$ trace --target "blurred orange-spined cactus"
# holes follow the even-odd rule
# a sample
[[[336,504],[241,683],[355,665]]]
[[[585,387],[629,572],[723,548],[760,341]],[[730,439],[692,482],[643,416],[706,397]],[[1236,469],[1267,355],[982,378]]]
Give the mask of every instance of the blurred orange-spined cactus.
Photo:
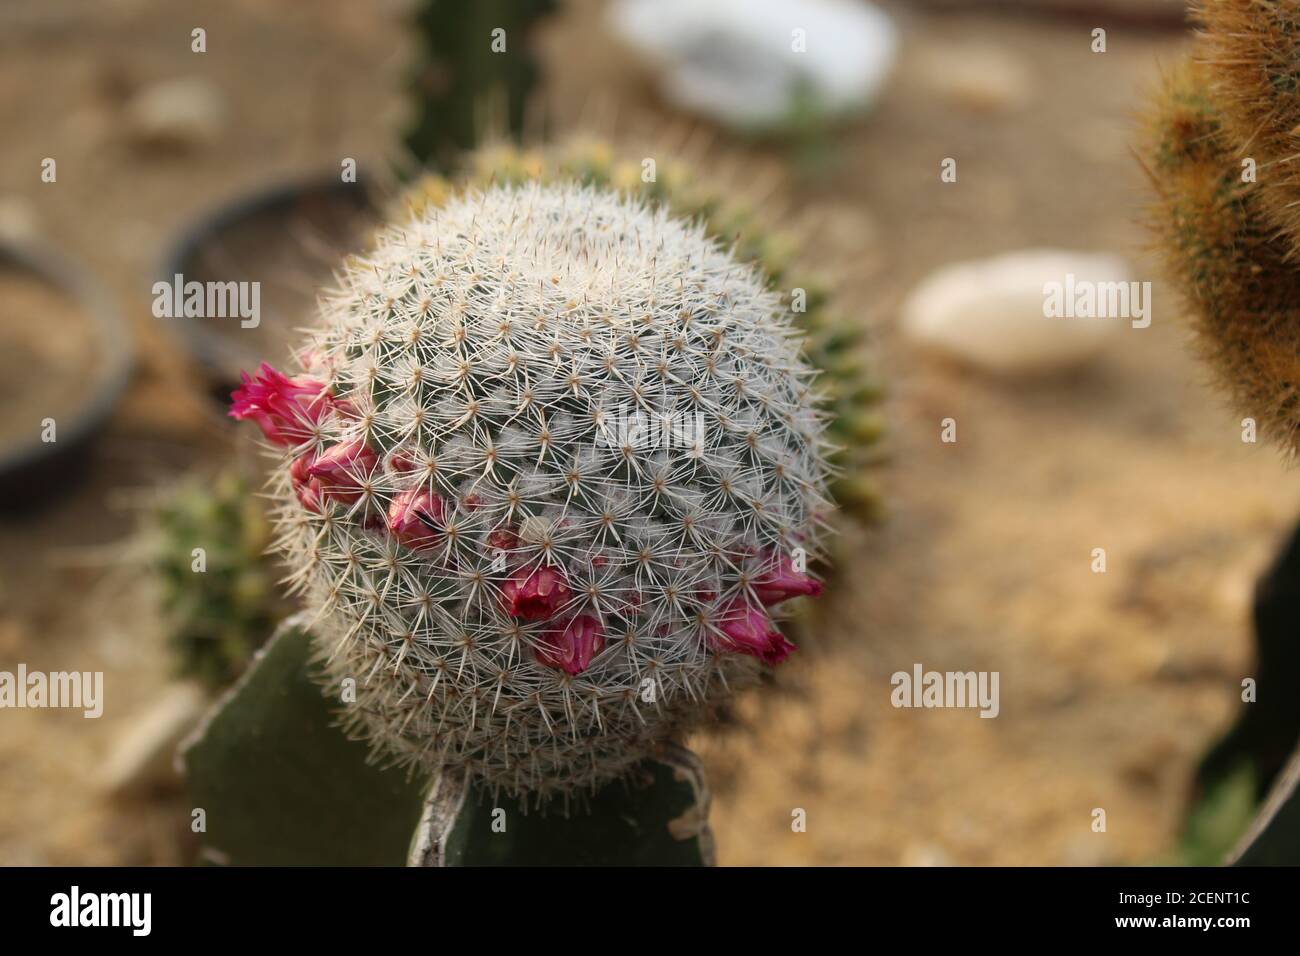
[[[1226,69],[1228,43],[1245,43],[1251,35],[1258,46],[1257,62],[1268,60],[1279,41],[1272,31],[1259,29],[1230,38],[1211,32],[1201,35],[1199,48],[1213,53],[1176,69],[1165,80],[1149,112],[1143,156],[1157,193],[1151,219],[1170,274],[1185,295],[1200,350],[1232,395],[1241,413],[1256,420],[1262,433],[1293,455],[1300,447],[1300,264],[1292,241],[1279,220],[1281,190],[1265,188],[1262,181],[1279,173],[1284,164],[1261,165],[1240,133],[1254,122],[1247,113],[1263,109],[1244,94],[1245,75],[1239,64]],[[1211,31],[1229,29],[1228,8],[1270,9],[1274,6],[1223,0],[1203,7],[1204,22]],[[1271,143],[1283,142],[1280,127],[1267,134]],[[1293,19],[1300,18],[1300,4],[1289,3]],[[1279,108],[1272,118],[1286,122],[1287,113]],[[1295,167],[1295,188],[1300,195],[1300,167]],[[1300,112],[1300,101],[1293,92],[1291,108]]]
[[[1257,164],[1261,211],[1289,240],[1289,259],[1300,261],[1295,251],[1300,250],[1300,2],[1291,0],[1202,0],[1194,10],[1202,26],[1195,57],[1206,66],[1206,76],[1216,102],[1221,106],[1223,126],[1245,159],[1249,158]]]

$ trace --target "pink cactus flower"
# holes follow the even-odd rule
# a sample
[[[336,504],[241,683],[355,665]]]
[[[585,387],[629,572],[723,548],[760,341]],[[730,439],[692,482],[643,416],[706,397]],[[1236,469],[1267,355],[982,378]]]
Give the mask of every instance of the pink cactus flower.
[[[820,596],[822,589],[821,583],[805,573],[796,570],[790,558],[784,554],[769,550],[766,555],[769,566],[762,574],[753,581],[753,591],[762,604],[769,607],[798,596]]]
[[[258,424],[268,441],[285,447],[297,445],[311,437],[315,426],[339,408],[322,381],[306,376],[289,377],[264,362],[259,367],[256,378],[250,378],[247,373],[241,373],[241,386],[232,393],[232,406],[228,414],[238,420],[252,419]]]
[[[318,456],[306,469],[307,476],[319,482],[319,494],[322,499],[331,499],[344,504],[352,504],[364,494],[363,484],[378,466],[378,458],[362,439],[354,439],[332,446]]]
[[[603,625],[599,619],[591,615],[583,614],[572,619],[562,632],[549,631],[536,651],[538,660],[545,665],[562,670],[571,675],[580,674],[588,668],[591,661],[605,647],[605,633]]]
[[[300,502],[310,511],[320,512],[323,507],[320,480],[310,477],[309,470],[316,458],[315,452],[307,452],[295,459],[290,468],[290,475],[293,488]]]
[[[421,486],[401,492],[393,498],[388,509],[387,526],[390,533],[403,545],[415,549],[432,547],[436,542],[438,534],[437,527],[444,518],[444,507],[441,498]]]
[[[569,597],[570,591],[561,572],[551,567],[540,567],[530,573],[521,570],[503,585],[502,592],[503,603],[510,615],[531,621],[551,618]]]
[[[719,635],[715,635],[714,644],[722,650],[748,654],[757,657],[770,666],[781,663],[796,648],[772,624],[763,609],[753,605],[743,598],[737,597],[724,607],[718,625]]]

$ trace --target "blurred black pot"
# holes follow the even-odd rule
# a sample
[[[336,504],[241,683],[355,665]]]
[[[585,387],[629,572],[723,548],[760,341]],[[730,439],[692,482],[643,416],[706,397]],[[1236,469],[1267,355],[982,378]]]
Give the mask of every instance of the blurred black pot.
[[[78,467],[94,438],[109,418],[129,380],[135,359],[129,328],[110,295],[83,267],[49,250],[34,245],[0,242],[0,271],[32,277],[65,296],[85,315],[85,325],[96,338],[90,353],[94,356],[94,381],[85,389],[86,395],[71,409],[57,415],[55,441],[44,442],[34,422],[29,436],[0,446],[0,512],[15,514],[30,511],[34,505],[47,502],[56,492],[70,487],[85,469]],[[13,321],[12,317],[0,316],[0,321]]]
[[[295,329],[308,323],[313,313],[316,291],[326,284],[344,255],[359,248],[377,217],[369,192],[360,182],[346,183],[335,177],[288,182],[228,203],[203,216],[169,246],[159,266],[157,280],[171,285],[179,275],[182,282],[258,282],[260,310],[256,327],[245,328],[238,317],[164,317],[157,320],[166,323],[206,376],[208,391],[224,412],[241,371],[253,371],[262,360],[280,366],[288,360]]]

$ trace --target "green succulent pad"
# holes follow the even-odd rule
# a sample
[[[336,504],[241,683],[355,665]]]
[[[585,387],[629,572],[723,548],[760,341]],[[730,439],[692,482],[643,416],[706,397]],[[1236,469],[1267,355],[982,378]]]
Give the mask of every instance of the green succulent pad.
[[[433,786],[421,825],[411,846],[410,864],[420,866],[560,865],[565,866],[712,866],[713,844],[707,821],[709,798],[699,761],[687,751],[675,747],[645,764],[629,778],[609,784],[567,814],[524,812],[510,801],[497,805],[483,792],[442,780]]]
[[[367,763],[368,747],[348,739],[332,724],[331,705],[310,677],[310,638],[299,615],[286,621],[259,653],[241,679],[221,699],[195,735],[182,746],[181,754],[194,808],[204,810],[206,829],[203,839],[209,860],[237,865],[369,865],[400,864],[421,812],[425,782]]]
[[[556,810],[527,812],[509,800],[498,806],[487,795],[445,778],[434,781],[373,765],[366,745],[348,739],[334,725],[332,705],[312,679],[311,640],[302,614],[285,621],[180,752],[194,807],[203,811],[205,860],[232,865],[477,865],[711,865],[713,843],[707,826],[708,794],[697,759],[688,752],[671,746],[632,775],[601,790],[566,816]]]

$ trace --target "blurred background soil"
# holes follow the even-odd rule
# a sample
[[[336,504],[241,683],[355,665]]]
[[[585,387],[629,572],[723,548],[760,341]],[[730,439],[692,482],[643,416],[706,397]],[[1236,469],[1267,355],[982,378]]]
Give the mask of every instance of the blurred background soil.
[[[1156,279],[1139,222],[1143,175],[1131,152],[1136,111],[1162,64],[1171,64],[1184,44],[1179,32],[1108,23],[1108,52],[1090,53],[1089,20],[891,4],[904,36],[900,63],[872,117],[836,132],[811,161],[785,146],[747,142],[701,129],[734,159],[738,179],[775,165],[785,170],[787,206],[820,224],[812,241],[847,261],[839,309],[870,327],[887,387],[891,461],[880,473],[888,508],[879,528],[845,534],[837,579],[817,640],[788,663],[781,694],[745,701],[743,726],[695,741],[714,783],[713,823],[723,864],[1114,864],[1156,860],[1171,849],[1195,760],[1227,725],[1250,667],[1249,590],[1300,506],[1295,477],[1266,443],[1248,444],[1188,352],[1174,293],[1157,283],[1151,328],[1122,330],[1101,358],[1079,373],[1013,381],[960,369],[923,354],[896,334],[897,304],[914,283],[941,264],[1034,245],[1105,251],[1131,256],[1141,279]],[[250,0],[188,4],[68,1],[0,7],[0,231],[33,235],[86,262],[109,286],[131,321],[142,354],[132,386],[73,494],[0,523],[0,669],[106,671],[106,710],[99,721],[52,709],[0,713],[0,864],[178,863],[189,810],[182,795],[110,802],[95,781],[116,732],[160,691],[169,676],[163,633],[140,556],[139,513],[155,487],[192,467],[251,458],[251,442],[219,421],[162,320],[149,314],[153,273],[167,243],[203,210],[294,174],[336,173],[340,157],[355,156],[363,173],[392,157],[402,120],[403,4]],[[550,121],[557,132],[592,123],[611,135],[682,126],[602,26],[596,1],[572,2],[541,37]],[[128,106],[141,88],[178,77],[202,77],[218,90],[228,120],[201,150],[179,151],[139,135]],[[919,663],[932,670],[999,670],[1002,713],[990,721],[969,710],[902,710],[890,706],[890,675]],[[958,183],[940,183],[940,160],[958,158]],[[208,53],[190,53],[192,27],[207,28]],[[941,419],[958,420],[958,443],[940,442]],[[40,162],[57,157],[58,183],[41,183]],[[1107,572],[1091,573],[1092,550],[1106,549]],[[1107,832],[1092,832],[1093,808],[1106,810]],[[791,832],[794,809],[807,811],[807,832]]]

